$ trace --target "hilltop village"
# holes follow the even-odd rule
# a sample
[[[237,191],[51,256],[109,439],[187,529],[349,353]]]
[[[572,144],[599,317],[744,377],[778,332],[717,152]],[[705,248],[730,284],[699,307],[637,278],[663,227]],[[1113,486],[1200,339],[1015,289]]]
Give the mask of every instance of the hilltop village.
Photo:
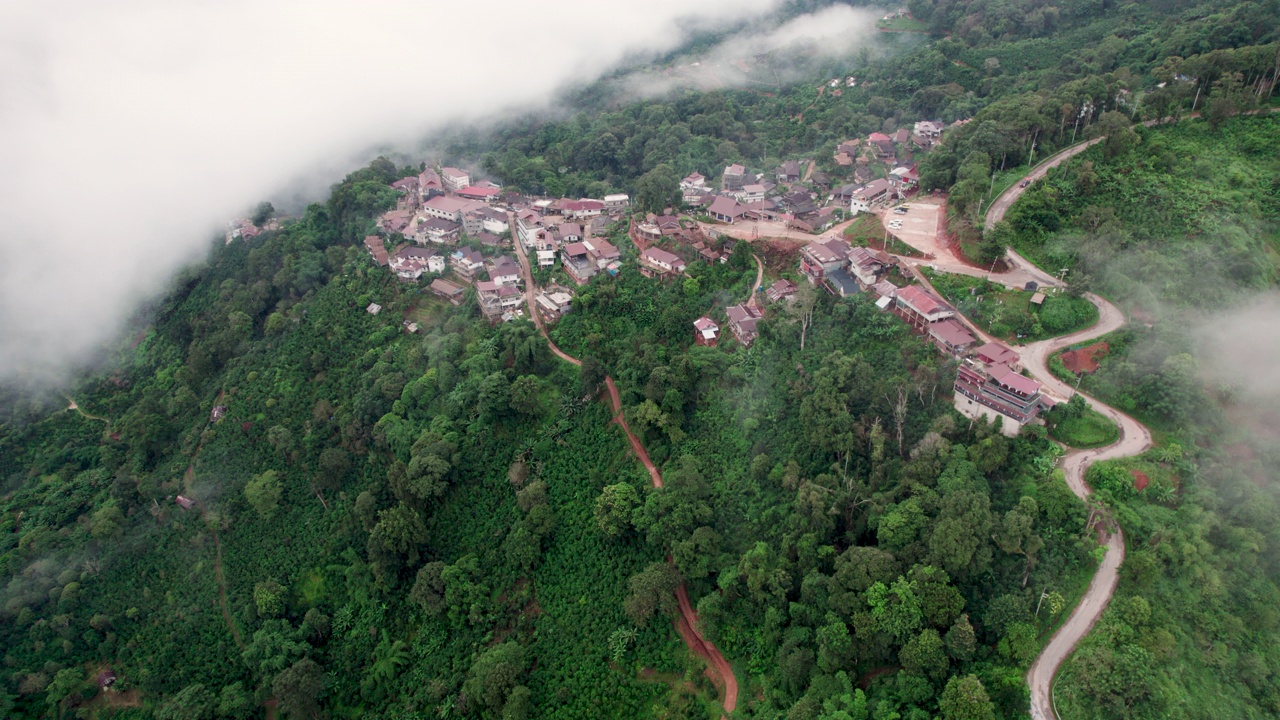
[[[553,323],[573,308],[576,291],[599,277],[634,271],[653,278],[684,276],[689,263],[724,263],[739,243],[776,235],[788,238],[797,251],[793,269],[757,287],[749,299],[697,319],[690,330],[697,345],[717,346],[726,330],[738,345],[749,349],[776,308],[795,303],[804,292],[825,292],[843,298],[866,293],[881,311],[894,314],[959,364],[954,386],[956,408],[965,415],[1000,421],[1003,433],[1013,435],[1054,403],[1034,380],[1021,374],[1019,355],[969,324],[900,255],[851,243],[841,232],[857,217],[870,214],[883,222],[886,237],[911,241],[902,225],[919,190],[915,158],[941,142],[946,125],[925,119],[891,134],[878,133],[838,143],[826,165],[853,182],[838,183],[811,158],[795,158],[768,170],[752,170],[740,164],[727,165],[717,179],[693,173],[679,181],[680,203],[657,213],[637,213],[628,194],[618,193],[596,198],[551,198],[522,195],[456,166],[426,167],[391,184],[398,195],[397,206],[378,217],[376,231],[363,239],[371,262],[406,283],[419,283],[429,292],[453,305],[473,302],[490,322],[510,321],[536,311],[540,323]],[[227,238],[256,236],[260,229],[245,221],[232,225]],[[418,332],[416,322],[404,320],[405,332]],[[366,309],[375,315],[383,309],[375,303]]]

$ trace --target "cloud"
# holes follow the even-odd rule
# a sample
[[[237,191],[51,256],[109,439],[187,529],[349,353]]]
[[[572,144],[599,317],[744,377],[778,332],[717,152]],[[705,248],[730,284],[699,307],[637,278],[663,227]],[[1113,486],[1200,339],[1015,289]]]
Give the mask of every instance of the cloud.
[[[1275,319],[1280,316],[1280,295],[1274,291],[1250,296],[1238,305],[1192,324],[1192,336],[1203,364],[1202,371],[1206,379],[1216,385],[1234,387],[1242,394],[1242,398],[1274,407],[1280,402],[1280,375],[1276,371],[1276,358],[1280,356],[1280,327]]]
[[[71,1],[0,5],[0,337],[0,381],[55,377],[113,338],[140,301],[162,289],[176,269],[199,258],[218,227],[256,202],[309,179],[316,192],[378,148],[408,147],[444,125],[546,107],[565,85],[590,81],[635,54],[670,52],[684,39],[686,29],[756,18],[777,7],[778,0],[648,0],[644,3],[561,0],[538,2],[445,3],[404,0],[273,2],[186,0]]]
[[[728,36],[706,52],[685,56],[661,71],[646,70],[629,73],[615,83],[626,96],[658,97],[680,88],[710,89],[757,86],[775,90],[779,85],[809,77],[825,63],[849,57],[869,46],[876,32],[878,12],[844,5],[832,5],[816,12],[797,16],[777,26],[764,22]]]

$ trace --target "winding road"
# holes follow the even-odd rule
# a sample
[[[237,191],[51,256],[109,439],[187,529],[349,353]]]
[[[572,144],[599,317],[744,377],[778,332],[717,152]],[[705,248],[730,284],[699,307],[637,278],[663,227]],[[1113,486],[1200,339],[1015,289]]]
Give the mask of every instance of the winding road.
[[[1058,717],[1053,704],[1052,684],[1058,670],[1098,620],[1113,596],[1119,581],[1118,573],[1125,556],[1125,544],[1122,530],[1117,528],[1106,536],[1105,554],[1081,600],[1035,660],[1027,674],[1031,703],[1030,712],[1033,720],[1054,720]],[[1067,484],[1076,496],[1085,501],[1091,492],[1085,480],[1087,468],[1095,462],[1139,455],[1153,445],[1150,431],[1131,417],[1080,392],[1090,408],[1114,421],[1121,432],[1115,443],[1097,450],[1068,450],[1061,462]],[[1095,294],[1088,293],[1084,296],[1098,308],[1099,319],[1092,327],[1068,335],[1015,347],[1029,373],[1040,382],[1045,392],[1065,400],[1077,392],[1048,371],[1048,359],[1059,350],[1100,337],[1121,328],[1127,322],[1124,314],[1117,306]],[[1009,248],[1006,258],[1012,268],[1012,272],[1000,274],[983,273],[957,261],[935,260],[929,264],[941,271],[983,276],[1011,287],[1020,287],[1028,276],[1049,287],[1061,286],[1060,282]],[[1047,172],[1106,138],[1099,137],[1069,147],[1051,156],[1034,168],[1024,179],[1034,182],[1044,177]],[[1015,183],[1000,194],[988,210],[984,227],[989,230],[1004,217],[1007,211],[1027,188]],[[918,261],[900,258],[919,278]]]
[[[682,639],[692,652],[707,663],[707,675],[722,693],[722,704],[726,714],[731,713],[737,708],[738,684],[731,666],[714,644],[697,630],[698,617],[690,602],[685,585],[681,583],[675,590],[679,611],[676,627]],[[582,366],[582,361],[564,352],[552,341],[535,304],[536,291],[528,258],[519,238],[513,232],[513,241],[525,284],[525,302],[536,327],[547,342],[550,350],[558,357],[576,366]],[[610,376],[606,376],[605,383],[613,413],[613,421],[623,429],[634,452],[649,474],[653,487],[661,489],[664,485],[662,477],[640,440],[630,429],[623,412],[618,388]],[[757,287],[762,277],[764,264],[756,256],[758,268]],[[514,213],[508,213],[511,228],[516,228]]]

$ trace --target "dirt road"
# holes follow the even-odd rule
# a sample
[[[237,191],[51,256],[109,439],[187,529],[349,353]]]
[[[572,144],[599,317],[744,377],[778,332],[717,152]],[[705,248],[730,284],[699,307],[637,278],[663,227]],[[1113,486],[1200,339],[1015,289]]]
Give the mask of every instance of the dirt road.
[[[636,455],[651,477],[652,484],[656,489],[664,486],[663,480],[660,473],[648,455],[646,450],[638,438],[629,427],[622,411],[619,392],[611,377],[606,376],[605,380],[614,414],[613,421],[619,424],[624,431]]]
[[[757,255],[753,254],[753,258],[757,266],[757,275],[755,281],[750,290],[749,297],[746,302],[747,305],[758,306],[757,297],[759,293],[758,290],[761,286],[763,279],[764,266],[761,258]]]
[[[689,649],[708,663],[707,673],[714,685],[723,691],[723,706],[726,713],[732,713],[736,707],[738,685],[731,666],[713,643],[705,639],[697,629],[697,617],[688,598],[686,589],[683,583],[675,589],[680,613],[676,621],[677,629]],[[642,443],[629,427],[623,414],[619,391],[612,377],[606,376],[605,381],[613,413],[613,421],[618,423],[625,433],[634,452],[650,476],[654,488],[662,488],[664,484],[661,474],[652,461]],[[582,362],[559,349],[551,340],[543,322],[536,310],[535,301],[536,289],[534,285],[529,260],[517,236],[513,239],[525,284],[525,298],[527,310],[553,353],[565,361],[581,367]],[[757,286],[762,281],[763,263],[756,257],[758,267]],[[514,217],[509,213],[509,222],[515,227]]]
[[[722,693],[724,711],[731,714],[736,708],[738,685],[732,668],[715,646],[701,635],[696,626],[697,616],[690,603],[685,586],[681,583],[675,591],[680,611],[680,617],[677,623],[677,629],[687,645],[699,656],[708,662],[708,672],[713,682]]]

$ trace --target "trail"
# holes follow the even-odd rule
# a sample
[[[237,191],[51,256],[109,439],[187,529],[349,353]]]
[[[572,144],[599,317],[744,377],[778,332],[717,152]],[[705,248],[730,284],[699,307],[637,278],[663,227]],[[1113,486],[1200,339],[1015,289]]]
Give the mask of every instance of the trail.
[[[758,306],[757,298],[759,289],[763,280],[764,267],[761,258],[757,255],[753,254],[753,258],[757,266],[757,273],[755,281],[751,288],[748,299],[745,304],[752,306]]]
[[[215,542],[215,579],[218,591],[220,610],[226,625],[239,649],[243,652],[246,648],[242,635],[229,610],[226,591],[226,581],[223,567],[220,536],[215,525],[209,525]],[[190,492],[192,482],[194,478],[194,468],[203,445],[202,441],[196,447],[192,455],[192,459],[183,475],[184,490]],[[209,510],[202,500],[198,502],[202,519],[207,520]],[[220,405],[225,399],[225,386],[219,392],[213,405]]]
[[[707,662],[707,672],[714,685],[723,691],[722,704],[726,714],[736,710],[738,684],[731,666],[714,644],[703,637],[697,629],[697,616],[690,603],[685,586],[682,582],[675,590],[680,613],[676,623],[677,630],[690,650]],[[535,305],[536,289],[534,285],[529,260],[515,229],[514,213],[509,213],[508,217],[513,233],[513,243],[520,263],[525,284],[525,299],[528,312],[553,353],[567,362],[581,367],[582,362],[558,348],[551,339]],[[649,474],[654,488],[662,488],[664,484],[661,474],[652,461],[643,445],[627,424],[622,408],[619,391],[611,376],[606,376],[605,381],[613,414],[613,422],[618,423],[625,433],[634,452]],[[763,265],[757,256],[758,270],[757,287],[763,272]]]
[[[220,539],[218,533],[214,530],[215,550],[215,575],[218,591],[220,608],[225,623],[232,634],[235,642],[242,652],[246,649],[241,633],[229,611],[226,593],[226,583],[223,569]]]
[[[100,421],[105,423],[109,432],[111,421],[107,418],[91,414],[82,409],[71,397],[67,396],[68,404],[67,410],[76,412],[83,417],[88,419]]]

